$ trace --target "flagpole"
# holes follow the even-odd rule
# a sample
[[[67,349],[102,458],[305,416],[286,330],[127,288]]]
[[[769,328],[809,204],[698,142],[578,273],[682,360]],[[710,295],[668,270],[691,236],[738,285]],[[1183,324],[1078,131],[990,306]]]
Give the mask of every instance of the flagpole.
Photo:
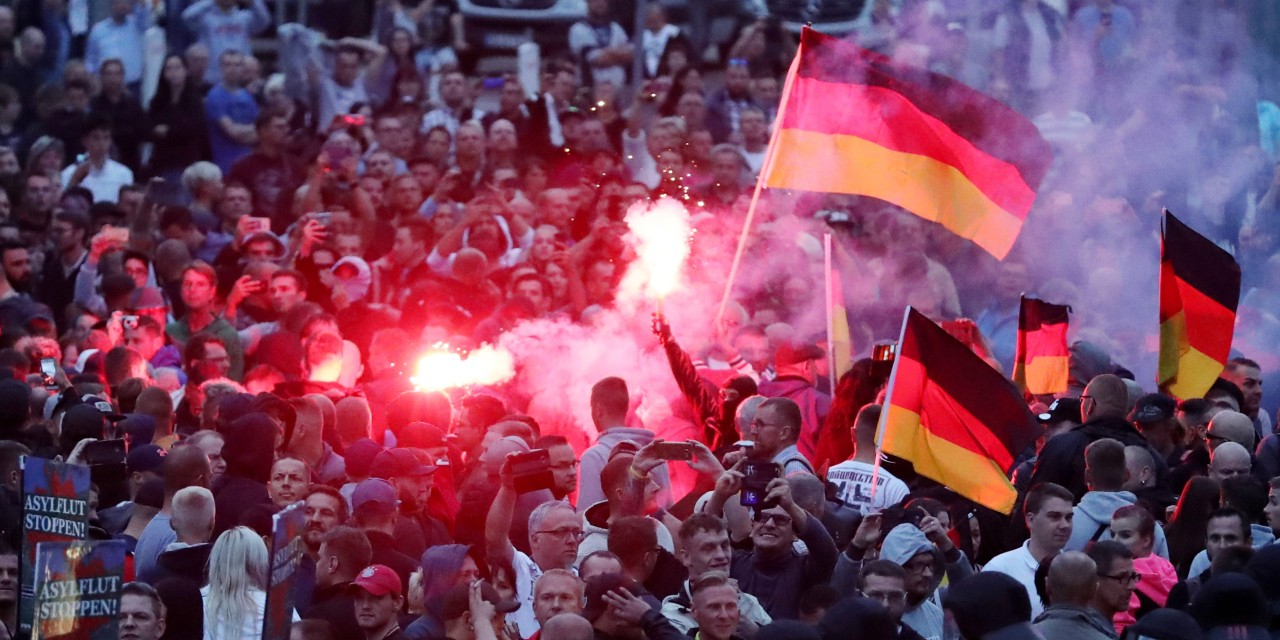
[[[811,27],[805,26],[801,33],[801,42],[786,77],[782,91],[782,97],[762,166],[753,188],[753,192],[720,303],[715,319],[715,324],[718,328],[726,310],[744,251],[748,236],[765,181],[770,173],[775,159],[780,127],[788,106],[791,89],[798,74],[798,69],[803,49],[804,33]]]
[[[882,445],[886,425],[892,405],[892,396],[901,358],[901,347],[905,341],[905,334],[912,308],[908,305],[905,309],[894,361],[886,389],[886,394],[877,428],[875,439],[876,447],[871,484],[871,498],[875,498],[878,482],[878,474],[881,467]]]
[[[830,233],[824,233],[823,239],[824,253],[824,266],[826,303],[825,307],[827,327],[827,357],[829,370],[828,375],[830,387],[830,394],[834,398],[836,391],[837,376],[835,352],[835,338],[834,331],[835,327],[834,310],[834,285],[832,273],[832,237]]]

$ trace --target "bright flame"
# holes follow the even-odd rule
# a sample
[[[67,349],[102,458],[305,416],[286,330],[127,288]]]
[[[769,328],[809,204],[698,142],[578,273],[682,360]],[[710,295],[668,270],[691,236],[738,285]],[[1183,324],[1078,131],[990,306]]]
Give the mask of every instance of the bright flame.
[[[690,254],[690,239],[692,232],[688,211],[678,201],[664,197],[650,207],[645,208],[635,207],[624,217],[629,229],[628,239],[638,256],[633,271],[638,269],[645,282],[644,290],[647,296],[661,300],[679,288],[681,271]]]
[[[411,381],[418,391],[431,391],[463,386],[495,384],[507,381],[515,375],[514,360],[510,352],[486,345],[473,350],[465,356],[451,349],[446,344],[435,344],[419,359]]]

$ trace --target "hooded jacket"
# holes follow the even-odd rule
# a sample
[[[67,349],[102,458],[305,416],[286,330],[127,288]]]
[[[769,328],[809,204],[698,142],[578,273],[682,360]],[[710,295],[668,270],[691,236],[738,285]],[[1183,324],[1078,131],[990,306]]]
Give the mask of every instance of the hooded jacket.
[[[900,566],[905,566],[915,556],[922,553],[929,553],[934,562],[934,580],[930,590],[934,594],[914,605],[909,605],[900,620],[925,638],[941,638],[943,633],[944,619],[942,607],[935,597],[938,586],[941,582],[946,568],[942,552],[930,541],[918,527],[908,523],[904,523],[897,526],[886,535],[881,547],[881,559],[888,560]]]
[[[443,598],[453,585],[471,547],[467,545],[455,544],[437,546],[427,550],[422,556],[424,613],[404,630],[405,636],[412,640],[436,640],[445,638],[445,621],[443,611]]]
[[[276,425],[267,415],[260,413],[249,413],[231,423],[224,434],[225,444],[222,453],[227,466],[215,494],[215,536],[235,526],[246,511],[260,504],[271,504],[266,485],[274,459],[274,450],[270,443],[274,443],[276,435]]]
[[[1111,540],[1109,527],[1112,517],[1116,510],[1136,503],[1137,499],[1134,493],[1127,491],[1110,492],[1104,491],[1090,491],[1083,496],[1080,501],[1073,509],[1072,534],[1063,551],[1083,551],[1089,542],[1096,540]],[[1169,556],[1168,546],[1162,526],[1157,521],[1154,532],[1153,553],[1167,560]]]
[[[1117,631],[1123,633],[1124,629],[1136,622],[1136,618],[1165,606],[1172,590],[1179,580],[1176,570],[1168,560],[1154,554],[1134,559],[1134,570],[1143,576],[1131,597],[1129,609],[1115,614],[1114,623]]]
[[[1067,604],[1050,606],[1035,619],[1034,628],[1046,640],[1114,640],[1117,636],[1110,622],[1097,611],[1091,608]]]
[[[582,454],[580,464],[577,503],[578,510],[582,512],[592,505],[606,500],[600,483],[600,477],[614,447],[624,441],[631,441],[641,448],[655,439],[655,433],[646,429],[621,426],[608,428],[600,433],[596,443]],[[651,476],[660,487],[658,499],[660,506],[670,507],[670,482],[667,468],[663,464],[652,471]]]
[[[906,610],[901,621],[925,638],[942,638],[943,616],[939,586],[945,573],[950,585],[973,574],[973,567],[963,552],[956,547],[946,555],[929,541],[920,529],[908,523],[897,526],[885,536],[881,547],[880,558],[889,560],[901,566],[909,562],[912,557],[926,551],[931,552],[934,558],[934,591],[931,596]],[[849,554],[857,550],[851,545],[847,552],[839,554],[831,585],[846,597],[857,595],[858,577],[864,561]]]

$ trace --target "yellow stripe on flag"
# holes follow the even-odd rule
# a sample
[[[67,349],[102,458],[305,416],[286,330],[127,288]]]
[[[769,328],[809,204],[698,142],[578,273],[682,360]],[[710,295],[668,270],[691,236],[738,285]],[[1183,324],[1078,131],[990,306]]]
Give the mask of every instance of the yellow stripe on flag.
[[[937,436],[922,424],[919,414],[899,406],[889,404],[882,419],[880,447],[882,451],[911,461],[916,472],[941,483],[973,501],[1005,514],[1011,514],[1017,500],[1017,492],[1002,469],[992,460]]]

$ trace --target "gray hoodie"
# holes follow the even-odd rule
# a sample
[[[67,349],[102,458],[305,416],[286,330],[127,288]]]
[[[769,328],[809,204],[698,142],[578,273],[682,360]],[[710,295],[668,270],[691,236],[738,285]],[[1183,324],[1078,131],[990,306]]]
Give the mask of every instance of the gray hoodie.
[[[1066,604],[1049,606],[1034,622],[1034,627],[1045,640],[1113,640],[1118,637],[1112,624],[1097,611],[1091,608]]]
[[[1136,504],[1136,497],[1132,492],[1124,491],[1114,492],[1088,491],[1073,509],[1072,534],[1063,551],[1083,551],[1090,541],[1097,540],[1108,540],[1112,538],[1109,528],[1113,513],[1122,507]],[[1157,521],[1155,528],[1152,552],[1165,559],[1169,558],[1168,546],[1163,529]]]
[[[600,484],[600,477],[614,447],[624,441],[631,441],[641,448],[655,439],[655,434],[647,429],[618,426],[609,428],[600,434],[595,445],[583,452],[580,463],[577,505],[579,512],[584,512],[592,505],[607,500]],[[668,471],[665,464],[654,469],[651,475],[660,487],[658,502],[664,507],[670,507],[670,484]]]
[[[879,558],[891,561],[901,566],[907,564],[914,556],[929,551],[934,558],[934,590],[931,596],[904,611],[901,621],[915,631],[926,640],[938,640],[943,637],[944,617],[938,585],[942,582],[944,572],[951,584],[973,573],[972,566],[962,551],[953,550],[959,557],[948,563],[943,553],[914,525],[906,523],[897,526],[884,537]],[[855,595],[862,562],[851,558],[848,553],[841,553],[831,583],[844,596]]]

